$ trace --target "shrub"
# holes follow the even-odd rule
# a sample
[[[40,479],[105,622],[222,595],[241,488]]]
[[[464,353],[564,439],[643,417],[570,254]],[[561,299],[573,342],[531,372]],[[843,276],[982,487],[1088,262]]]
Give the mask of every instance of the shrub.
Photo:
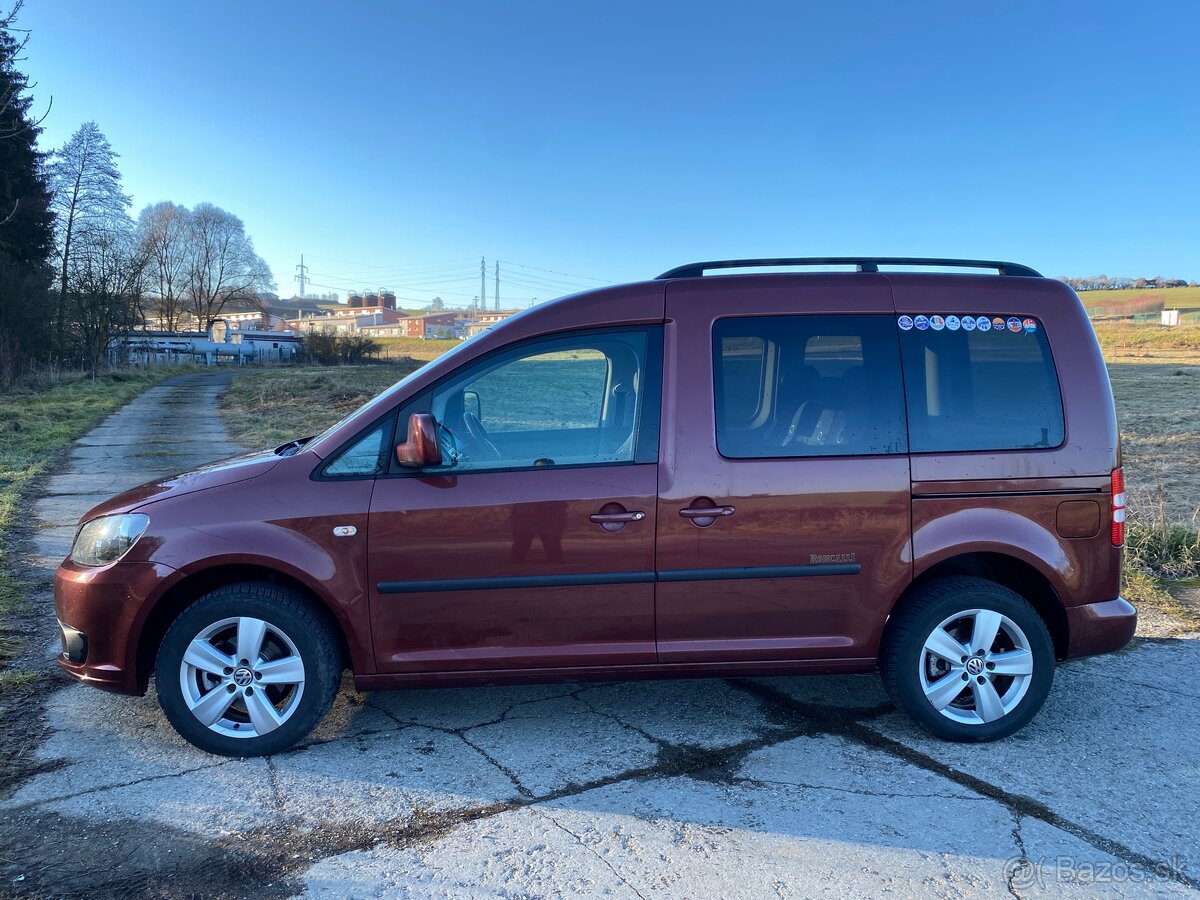
[[[305,337],[305,349],[310,360],[318,364],[331,366],[336,365],[362,362],[367,356],[378,352],[381,346],[371,338],[356,334],[337,334],[330,332],[313,332]]]

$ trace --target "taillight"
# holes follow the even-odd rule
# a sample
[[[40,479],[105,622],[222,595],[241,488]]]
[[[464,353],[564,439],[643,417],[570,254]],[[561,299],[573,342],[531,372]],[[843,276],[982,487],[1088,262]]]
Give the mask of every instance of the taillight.
[[[1112,546],[1117,547],[1123,546],[1125,539],[1126,500],[1124,475],[1122,467],[1112,470],[1111,480],[1112,500],[1111,533]]]

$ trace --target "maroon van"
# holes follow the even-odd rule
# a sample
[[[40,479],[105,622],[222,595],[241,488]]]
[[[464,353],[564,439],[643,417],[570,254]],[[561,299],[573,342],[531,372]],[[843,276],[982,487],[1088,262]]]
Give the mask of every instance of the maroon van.
[[[1068,287],[1020,265],[976,261],[840,258],[724,261],[683,266],[652,281],[580,293],[525,310],[428,364],[320,435],[131,490],[87,513],[55,580],[63,669],[84,682],[119,692],[143,694],[153,672],[162,708],[181,736],[212,753],[245,756],[278,752],[300,741],[326,713],[348,666],[359,689],[569,679],[880,672],[893,699],[932,734],[956,741],[987,741],[1011,734],[1035,716],[1051,686],[1056,660],[1117,650],[1134,634],[1136,610],[1119,596],[1125,496],[1112,394],[1101,353],[1081,303]],[[892,271],[903,266],[988,269],[998,274]],[[735,273],[793,266],[824,267],[816,273]]]

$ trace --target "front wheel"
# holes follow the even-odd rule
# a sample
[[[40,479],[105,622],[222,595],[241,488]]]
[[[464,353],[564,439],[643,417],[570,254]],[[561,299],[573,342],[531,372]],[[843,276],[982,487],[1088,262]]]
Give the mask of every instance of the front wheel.
[[[963,576],[940,579],[918,588],[888,625],[880,665],[885,686],[894,701],[925,729],[943,739],[964,742],[982,742],[1006,737],[1026,725],[1043,705],[1052,684],[1055,661],[1053,645],[1044,621],[1022,597],[1007,588],[983,579]]]
[[[187,608],[172,624],[162,642],[156,664],[156,686],[161,707],[179,734],[203,751],[228,756],[257,756],[283,751],[301,740],[327,713],[340,682],[341,664],[338,640],[326,615],[294,592],[272,583],[250,582],[227,586],[209,593]]]

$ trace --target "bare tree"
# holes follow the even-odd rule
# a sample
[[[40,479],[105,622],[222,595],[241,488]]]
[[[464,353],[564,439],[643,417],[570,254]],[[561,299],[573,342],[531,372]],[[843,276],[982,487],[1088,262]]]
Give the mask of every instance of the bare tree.
[[[191,214],[186,207],[167,201],[145,207],[140,214],[138,225],[138,242],[146,264],[145,276],[149,306],[158,320],[161,327],[169,331],[176,331],[189,296],[192,248],[190,244]]]
[[[69,310],[82,362],[94,377],[109,357],[115,338],[132,328],[137,318],[144,286],[146,259],[135,233],[132,221],[125,217],[124,221],[117,220],[107,229],[94,228],[88,231],[86,243],[80,244],[73,260],[69,283]]]
[[[207,329],[229,302],[247,302],[256,299],[260,291],[275,289],[275,285],[269,267],[257,254],[240,218],[210,203],[201,203],[191,211],[189,232],[190,256],[188,292],[191,310],[202,328]]]
[[[59,263],[59,296],[56,329],[58,352],[64,351],[69,281],[72,265],[72,255],[80,241],[86,240],[91,233],[103,234],[112,230],[113,219],[126,219],[131,200],[121,189],[121,176],[116,164],[117,155],[94,121],[83,124],[63,147],[53,153],[49,169],[50,183],[53,194],[52,207],[57,217],[57,252]]]

